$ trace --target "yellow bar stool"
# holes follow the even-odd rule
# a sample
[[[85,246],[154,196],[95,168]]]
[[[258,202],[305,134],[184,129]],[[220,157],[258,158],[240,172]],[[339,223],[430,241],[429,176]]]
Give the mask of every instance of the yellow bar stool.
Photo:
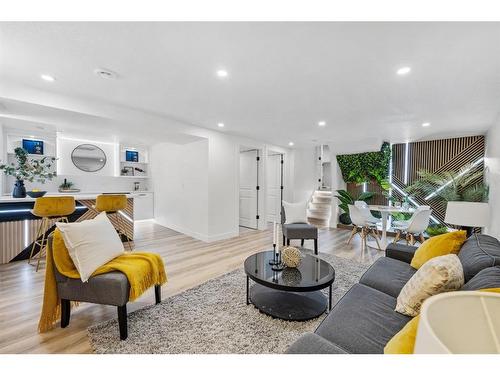
[[[58,221],[64,222],[68,222],[67,216],[71,215],[75,210],[75,199],[71,196],[62,196],[60,197],[41,197],[36,199],[33,210],[31,210],[31,213],[36,216],[42,218],[42,221],[37,231],[35,239],[33,243],[28,262],[30,264],[37,244],[40,248],[40,249],[37,255],[38,261],[37,259],[36,271],[38,271],[42,257],[46,246],[50,228]]]
[[[97,196],[95,206],[93,207],[98,213],[105,212],[111,219],[111,214],[115,219],[115,223],[117,227],[118,233],[126,237],[128,246],[130,251],[132,251],[132,246],[129,238],[126,232],[126,228],[124,219],[122,215],[120,214],[120,210],[125,210],[127,206],[127,199],[126,195],[122,194],[102,194]]]

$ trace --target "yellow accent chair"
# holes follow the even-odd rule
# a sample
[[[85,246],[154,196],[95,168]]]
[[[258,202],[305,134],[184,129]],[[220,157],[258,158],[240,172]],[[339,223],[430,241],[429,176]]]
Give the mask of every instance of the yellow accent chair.
[[[130,251],[132,251],[132,246],[129,238],[126,233],[126,228],[124,219],[120,211],[126,209],[127,205],[127,199],[126,195],[122,194],[102,194],[97,196],[95,206],[93,207],[98,213],[105,212],[109,216],[113,215],[115,219],[117,226],[118,233],[126,237],[128,246]]]
[[[33,210],[30,210],[32,214],[42,219],[41,223],[37,230],[35,240],[33,243],[28,262],[30,265],[34,251],[38,244],[40,249],[37,255],[36,271],[38,271],[42,257],[45,253],[45,248],[47,244],[47,239],[51,228],[55,222],[68,222],[68,216],[74,213],[75,209],[75,200],[73,196],[60,196],[56,197],[40,197],[36,199]]]

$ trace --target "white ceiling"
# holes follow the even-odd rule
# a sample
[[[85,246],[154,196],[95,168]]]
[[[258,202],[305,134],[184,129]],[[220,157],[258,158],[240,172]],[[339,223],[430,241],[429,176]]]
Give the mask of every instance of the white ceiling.
[[[144,116],[135,117],[122,115],[119,119],[105,116],[100,113],[95,115],[84,112],[59,108],[0,97],[0,123],[7,128],[19,129],[33,133],[61,132],[68,136],[94,140],[111,140],[122,143],[126,143],[142,146],[164,141],[168,141],[172,143],[183,144],[197,141],[203,138],[170,129],[164,129],[150,124],[147,130],[140,120],[144,123]]]
[[[383,140],[400,141],[482,133],[491,126],[499,111],[500,85],[500,23],[173,23],[0,23],[0,84],[5,80],[63,95],[116,104],[164,115],[188,124],[218,130],[217,122],[225,122],[224,132],[253,138],[284,146],[293,140],[297,146],[310,145],[315,140],[345,147],[362,148],[363,144],[379,144]],[[118,80],[103,80],[92,73],[98,67],[118,72]],[[217,78],[214,72],[220,68],[228,69],[229,77],[223,81]],[[406,76],[398,76],[395,72],[400,66],[411,66],[412,72]],[[48,83],[39,79],[42,73],[54,75],[57,82]],[[318,120],[326,120],[324,129],[317,126]],[[422,122],[432,122],[429,128],[421,128]]]

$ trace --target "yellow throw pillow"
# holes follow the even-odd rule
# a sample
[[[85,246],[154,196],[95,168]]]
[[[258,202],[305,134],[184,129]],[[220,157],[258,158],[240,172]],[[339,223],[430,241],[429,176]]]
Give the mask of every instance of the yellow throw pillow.
[[[384,348],[384,354],[413,354],[418,326],[420,316],[418,315],[412,319],[388,342]]]
[[[462,245],[466,240],[466,231],[455,231],[429,238],[417,249],[411,262],[411,266],[416,269],[418,269],[427,261],[435,257],[450,254],[458,254],[459,251]]]
[[[500,293],[500,288],[488,288],[484,289],[480,289],[480,291],[485,292]]]

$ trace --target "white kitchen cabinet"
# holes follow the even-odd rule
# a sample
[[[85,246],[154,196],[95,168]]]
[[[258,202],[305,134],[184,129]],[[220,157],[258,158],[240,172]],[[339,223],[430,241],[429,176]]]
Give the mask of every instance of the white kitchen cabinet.
[[[144,192],[140,193],[136,193],[136,196],[134,196],[134,220],[138,220],[153,219],[154,217],[154,197],[152,192]]]

